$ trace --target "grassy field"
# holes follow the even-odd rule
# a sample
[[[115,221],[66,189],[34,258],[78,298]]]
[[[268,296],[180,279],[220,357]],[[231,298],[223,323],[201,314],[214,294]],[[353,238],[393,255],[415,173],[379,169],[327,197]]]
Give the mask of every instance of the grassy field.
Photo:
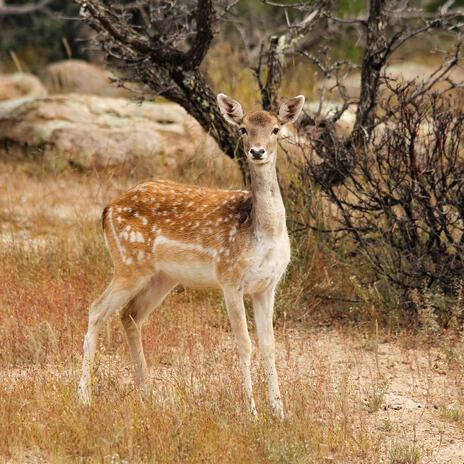
[[[140,179],[116,173],[58,173],[27,162],[0,164],[0,254],[0,462],[76,462],[242,463],[380,463],[399,464],[464,462],[464,343],[451,334],[393,333],[368,323],[338,325],[329,318],[314,317],[326,307],[320,297],[339,273],[327,252],[308,238],[309,268],[302,265],[298,249],[294,250],[295,260],[278,295],[276,327],[279,371],[287,416],[283,422],[273,418],[267,405],[265,383],[256,350],[253,370],[258,412],[256,419],[246,412],[236,354],[223,303],[218,293],[177,289],[153,315],[143,331],[153,393],[143,401],[132,381],[128,351],[118,317],[113,319],[100,339],[94,382],[94,403],[88,408],[78,405],[76,393],[88,305],[104,287],[112,273],[100,230],[99,214],[105,203]],[[197,183],[239,185],[241,176],[223,159],[193,178]],[[181,166],[171,176],[179,180],[192,179],[192,170]],[[336,310],[350,312],[347,302]],[[230,176],[221,178],[226,167]]]

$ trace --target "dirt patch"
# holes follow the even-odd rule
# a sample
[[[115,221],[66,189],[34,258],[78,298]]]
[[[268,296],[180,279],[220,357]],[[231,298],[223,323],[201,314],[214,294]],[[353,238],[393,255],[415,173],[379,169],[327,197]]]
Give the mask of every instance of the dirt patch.
[[[443,352],[436,348],[428,351],[421,349],[403,349],[400,343],[377,343],[371,341],[371,347],[363,347],[360,341],[334,331],[330,331],[321,335],[312,334],[309,340],[301,343],[309,349],[309,354],[299,355],[299,364],[320,363],[338,379],[345,376],[352,385],[357,394],[351,401],[359,402],[358,407],[366,411],[364,419],[370,428],[377,430],[383,435],[382,452],[382,462],[392,462],[387,459],[392,447],[404,445],[412,446],[418,450],[422,462],[441,464],[448,463],[457,464],[464,463],[464,433],[457,426],[440,417],[440,410],[443,406],[459,402],[462,383],[459,372],[449,369],[445,361]]]

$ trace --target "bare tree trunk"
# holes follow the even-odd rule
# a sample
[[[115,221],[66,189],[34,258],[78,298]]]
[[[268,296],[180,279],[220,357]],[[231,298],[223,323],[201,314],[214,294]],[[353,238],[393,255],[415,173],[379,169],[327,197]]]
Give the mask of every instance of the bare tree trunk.
[[[260,61],[255,71],[260,89],[263,110],[277,112],[279,103],[279,94],[281,83],[282,73],[281,56],[282,52],[279,48],[279,40],[277,36],[273,36],[270,41],[270,45],[267,60],[267,75],[265,84],[263,84],[261,79],[262,53],[260,57]]]
[[[184,71],[172,72],[173,79],[177,85],[176,91],[172,92],[168,90],[160,93],[170,100],[180,105],[192,116],[196,119],[205,131],[214,138],[224,153],[231,158],[237,158],[243,174],[246,168],[246,164],[242,154],[242,148],[241,141],[237,134],[236,130],[230,125],[226,123],[218,108],[215,94],[203,74],[198,70],[186,72]],[[151,89],[156,86],[150,85]],[[148,80],[146,84],[150,84]]]
[[[368,141],[374,127],[375,113],[377,106],[377,98],[380,79],[382,69],[386,62],[388,46],[387,48],[386,28],[387,22],[384,12],[386,0],[371,0],[366,30],[366,43],[362,62],[361,73],[361,82],[359,102],[357,109],[355,124],[351,135],[351,139],[354,148],[362,148],[364,143]]]

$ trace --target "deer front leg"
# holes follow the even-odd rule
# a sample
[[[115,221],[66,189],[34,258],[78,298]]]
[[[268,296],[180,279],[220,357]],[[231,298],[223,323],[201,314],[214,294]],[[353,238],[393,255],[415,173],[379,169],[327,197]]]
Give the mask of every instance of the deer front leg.
[[[274,412],[280,419],[284,417],[283,405],[280,392],[275,362],[275,344],[273,324],[273,310],[274,304],[275,288],[273,287],[252,296],[252,301],[254,312],[256,329],[258,338],[259,346],[265,369],[268,384],[269,398]]]
[[[251,413],[256,416],[256,408],[253,396],[251,376],[251,366],[252,346],[248,331],[245,309],[243,301],[243,293],[234,289],[224,289],[224,295],[229,318],[235,337],[241,364],[245,392]]]

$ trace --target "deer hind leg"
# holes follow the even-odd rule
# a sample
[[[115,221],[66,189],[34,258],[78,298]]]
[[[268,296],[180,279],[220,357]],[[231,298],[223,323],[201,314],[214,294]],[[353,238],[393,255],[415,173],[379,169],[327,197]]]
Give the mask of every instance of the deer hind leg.
[[[243,301],[243,294],[236,290],[224,289],[224,295],[229,318],[235,337],[241,364],[245,392],[250,408],[251,414],[256,415],[256,408],[253,396],[251,376],[251,366],[252,346],[248,330],[245,309]]]
[[[154,277],[150,282],[147,287],[134,297],[121,312],[121,320],[127,337],[132,359],[135,369],[135,380],[145,395],[149,392],[146,381],[147,375],[147,366],[141,336],[141,330],[143,325],[153,310],[161,304],[165,298],[175,286],[176,282],[166,276],[160,274]]]
[[[143,279],[135,284],[122,279],[113,279],[101,296],[94,301],[91,305],[89,311],[88,329],[84,339],[83,348],[83,352],[82,375],[79,383],[78,394],[80,401],[85,404],[90,404],[91,400],[91,372],[97,344],[98,336],[102,326],[114,312],[129,301],[140,289],[143,285]]]
[[[259,294],[252,295],[252,301],[254,312],[256,329],[257,333],[259,346],[265,369],[268,384],[269,398],[274,412],[278,417],[283,418],[284,414],[283,405],[281,398],[275,362],[275,344],[273,324],[273,313],[275,289],[271,288]]]

